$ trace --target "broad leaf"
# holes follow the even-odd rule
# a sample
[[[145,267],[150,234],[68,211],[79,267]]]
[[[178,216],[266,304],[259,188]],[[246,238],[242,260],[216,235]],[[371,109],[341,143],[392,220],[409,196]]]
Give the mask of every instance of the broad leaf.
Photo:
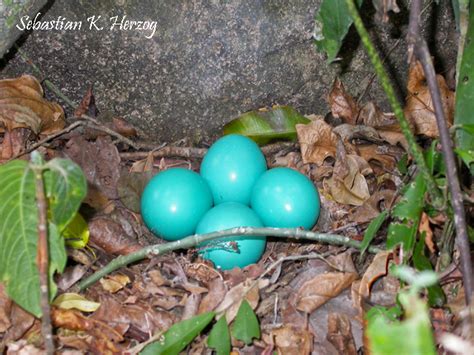
[[[456,154],[459,156],[466,165],[466,166],[470,167],[470,166],[474,161],[474,150],[470,151],[466,151],[459,149],[455,149]]]
[[[346,4],[346,0],[323,0],[323,1],[315,18],[315,24],[313,36],[319,50],[326,52],[328,57],[328,62],[334,61],[342,45],[342,43],[353,21]],[[356,3],[359,7],[363,0],[357,0]]]
[[[471,5],[469,12],[469,22],[460,69],[459,78],[456,90],[456,101],[454,123],[457,125],[472,125],[473,123],[472,112],[474,112],[474,67],[472,64],[474,60],[474,6]],[[456,135],[457,147],[463,151],[474,151],[474,140],[470,134],[464,130],[457,130]],[[460,4],[462,12],[465,6],[465,1],[461,1]],[[474,165],[471,168],[471,173],[474,173]]]
[[[94,312],[99,308],[101,304],[96,302],[91,301],[80,295],[76,293],[65,293],[58,296],[52,303],[54,305],[60,308],[65,309],[75,309],[79,310],[83,312]]]
[[[403,293],[399,297],[402,305],[405,311],[405,317],[403,321],[394,321],[382,313],[376,313],[371,315],[368,320],[368,324],[366,328],[366,335],[371,353],[374,355],[397,354],[431,355],[436,353],[435,349],[430,320],[426,303],[415,296],[415,295]]]
[[[248,301],[244,299],[241,304],[231,330],[232,336],[239,340],[245,341],[245,344],[250,345],[253,338],[260,339],[260,328],[258,320]]]
[[[215,313],[213,312],[208,312],[183,321],[182,321],[171,326],[169,330],[164,333],[161,339],[146,346],[140,354],[145,355],[161,355],[159,354],[168,355],[178,354],[213,320]]]
[[[64,159],[54,159],[46,163],[46,171],[44,172],[45,188],[48,199],[48,205],[50,214],[49,217],[53,223],[57,225],[61,232],[74,217],[82,201],[86,197],[87,185],[85,177],[80,167],[70,160]]]
[[[36,203],[36,190],[33,172],[26,161],[13,161],[0,167],[0,231],[0,280],[6,283],[8,295],[23,308],[38,317],[41,316],[39,286],[39,276],[36,263],[37,251],[37,239],[38,211]],[[72,162],[66,161],[60,164],[61,172],[52,171],[44,173],[46,194],[54,201],[48,214],[52,219],[48,226],[50,257],[49,273],[50,281],[50,297],[53,298],[56,292],[56,288],[52,279],[55,272],[63,270],[67,259],[64,244],[64,239],[60,237],[60,232],[54,220],[61,224],[73,217],[79,204],[85,194],[85,185],[73,188],[65,185],[84,180],[81,170]],[[51,164],[53,169],[56,164]]]
[[[215,349],[217,355],[228,355],[231,350],[231,342],[230,335],[225,315],[223,315],[216,323],[213,327],[209,335],[207,343],[209,347]]]
[[[236,118],[224,126],[223,132],[225,135],[230,134],[239,134],[244,135],[250,138],[260,145],[266,144],[274,140],[296,140],[296,124],[307,124],[311,120],[300,114],[293,108],[289,106],[275,106],[272,110],[266,111],[254,111],[248,112]]]
[[[362,256],[365,252],[376,235],[376,234],[380,228],[387,217],[388,213],[387,211],[384,211],[378,215],[375,219],[373,219],[367,228],[364,234],[363,240],[361,244],[361,248],[360,255]]]

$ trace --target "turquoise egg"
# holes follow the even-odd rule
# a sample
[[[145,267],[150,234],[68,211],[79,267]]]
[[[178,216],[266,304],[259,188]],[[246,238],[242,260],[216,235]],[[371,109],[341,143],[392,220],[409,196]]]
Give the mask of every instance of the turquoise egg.
[[[152,178],[145,188],[141,198],[141,211],[142,217],[146,225],[154,234],[167,240],[176,240],[194,234],[197,225],[201,218],[212,206],[212,194],[206,182],[200,175],[193,171],[181,168],[174,168],[163,171]]]
[[[255,263],[260,259],[264,252],[266,243],[266,237],[248,236],[234,236],[208,242],[202,245],[201,256],[205,259],[211,260],[217,268],[224,270],[229,270],[235,267],[243,268],[248,265]],[[263,225],[257,214],[248,207],[240,203],[230,202],[217,205],[206,213],[199,223],[196,230],[196,234],[203,234],[235,227],[262,227]]]
[[[207,182],[212,192],[215,204],[226,202],[238,202],[249,205],[252,188],[256,181],[266,169],[266,161],[264,156],[257,144],[250,139],[241,135],[232,134],[223,137],[216,141],[209,149],[202,162],[200,171],[201,175]]]
[[[295,170],[287,168],[275,168],[269,170],[262,175],[256,183],[252,191],[251,206],[253,210],[257,213],[266,227],[287,228],[293,228],[302,227],[309,230],[313,227],[319,217],[320,207],[320,201],[318,192],[312,181],[304,175]]]

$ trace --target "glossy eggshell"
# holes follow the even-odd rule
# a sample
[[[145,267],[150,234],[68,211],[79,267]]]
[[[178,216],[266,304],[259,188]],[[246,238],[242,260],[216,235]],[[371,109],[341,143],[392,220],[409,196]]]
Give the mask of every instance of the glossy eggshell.
[[[262,175],[256,183],[252,192],[251,207],[259,216],[266,227],[287,228],[295,228],[302,227],[309,230],[313,227],[319,217],[320,207],[320,200],[318,191],[311,180],[306,176],[295,170],[287,168],[275,168],[269,170]]]
[[[207,243],[202,246],[201,256],[212,261],[216,267],[225,270],[229,270],[235,267],[243,268],[248,265],[255,263],[260,259],[264,252],[266,243],[266,237],[238,236],[232,236]],[[257,214],[248,207],[242,204],[233,202],[228,202],[217,205],[206,213],[199,223],[196,230],[196,234],[203,234],[235,227],[262,227],[263,225]],[[233,246],[231,242],[237,242],[237,249]]]
[[[141,198],[141,214],[146,225],[154,234],[167,240],[176,240],[194,234],[197,225],[201,218],[212,206],[212,194],[205,180],[198,174],[190,170],[179,168],[174,168],[163,171],[152,178],[145,188]]]
[[[215,204],[226,202],[237,202],[249,205],[250,197],[253,186],[262,173],[266,171],[266,161],[264,156],[257,144],[250,139],[241,135],[232,134],[223,137],[218,140],[212,145],[203,159],[201,166],[200,172],[203,177],[208,183],[212,192]]]

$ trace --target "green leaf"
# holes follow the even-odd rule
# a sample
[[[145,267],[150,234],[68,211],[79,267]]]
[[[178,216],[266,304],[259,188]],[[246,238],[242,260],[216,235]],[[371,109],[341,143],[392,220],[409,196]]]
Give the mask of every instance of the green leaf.
[[[37,251],[37,241],[38,211],[36,203],[36,190],[34,174],[26,161],[13,161],[0,167],[0,231],[0,279],[5,283],[8,295],[23,308],[37,317],[41,316],[39,285],[39,276],[36,263]],[[44,173],[45,187],[45,193],[54,203],[48,212],[52,220],[48,225],[48,233],[50,253],[49,275],[50,281],[50,297],[53,298],[56,292],[56,287],[53,281],[54,273],[64,269],[67,258],[64,245],[64,239],[60,237],[59,227],[53,222],[61,224],[74,216],[73,205],[77,209],[85,193],[85,189],[72,188],[67,184],[76,183],[82,179],[75,176],[79,175],[84,179],[82,172],[73,162],[61,163],[59,172],[55,164],[51,164],[51,169],[56,169]]]
[[[244,135],[250,138],[260,145],[266,144],[274,140],[296,140],[296,124],[307,124],[311,120],[300,114],[293,108],[289,106],[275,106],[272,110],[266,111],[254,111],[248,112],[236,118],[224,126],[223,132],[225,135],[230,134],[239,134]]]
[[[456,100],[454,121],[455,125],[473,125],[474,99],[474,67],[472,64],[474,61],[474,6],[471,4],[469,12],[469,21],[460,68],[459,79],[456,90]],[[456,130],[457,148],[463,151],[474,151],[474,140],[470,134],[464,130]],[[461,6],[461,12],[468,6],[463,0]],[[471,166],[471,174],[474,174],[474,166]]]
[[[217,355],[228,355],[231,350],[231,340],[229,331],[225,315],[223,315],[216,323],[213,327],[209,335],[207,343],[209,347],[215,349]]]
[[[426,186],[425,182],[420,174],[416,177],[414,181],[409,184],[405,190],[404,194],[399,203],[395,206],[393,210],[392,215],[402,220],[409,220],[414,221],[418,220],[423,209],[424,203],[424,197],[426,190]]]
[[[459,149],[455,149],[456,154],[459,156],[468,167],[474,162],[474,150],[472,151],[466,151]]]
[[[323,1],[315,17],[315,23],[313,35],[316,45],[319,50],[326,52],[328,58],[328,62],[333,62],[342,45],[344,39],[353,21],[346,4],[346,0],[323,0]],[[363,0],[357,0],[356,3],[359,7]]]
[[[401,303],[405,311],[405,317],[403,321],[394,321],[386,316],[382,313],[372,315],[368,320],[368,324],[366,330],[369,346],[372,355],[401,354],[426,355],[436,355],[430,320],[426,303],[413,294],[402,293],[399,297]]]
[[[375,219],[371,221],[364,234],[364,237],[362,241],[361,246],[360,256],[362,256],[365,252],[376,235],[376,234],[380,228],[387,217],[388,213],[388,211],[384,211],[378,215]]]
[[[417,225],[408,226],[407,224],[403,223],[391,223],[388,227],[386,248],[389,250],[395,248],[397,245],[402,244],[405,251],[407,251],[410,255],[406,255],[406,259],[411,255],[411,252],[414,246],[417,229]]]
[[[415,268],[419,271],[424,271],[426,270],[433,271],[433,267],[427,256],[425,254],[425,233],[422,233],[419,240],[416,243],[413,255],[413,264]],[[442,307],[446,300],[446,297],[439,283],[434,284],[434,285],[427,287],[428,293],[428,301],[431,307]]]
[[[241,304],[231,329],[232,336],[239,340],[243,340],[245,344],[250,345],[253,338],[260,339],[260,328],[258,320],[248,301],[244,299]]]
[[[54,305],[60,308],[65,309],[75,309],[79,310],[83,312],[94,312],[99,308],[101,304],[96,302],[91,301],[80,295],[76,293],[65,293],[58,296],[52,303]]]
[[[470,135],[474,135],[474,124],[463,124],[456,127],[460,129],[461,129],[470,134]]]
[[[49,217],[53,223],[57,225],[61,232],[74,217],[83,199],[85,198],[87,190],[87,183],[84,175],[80,167],[70,160],[64,159],[54,159],[46,163],[45,168],[47,169],[44,173],[45,188],[48,199]]]
[[[397,167],[400,172],[402,175],[406,175],[408,172],[408,154],[404,154],[400,159],[397,164]]]
[[[163,335],[161,339],[146,346],[140,353],[143,355],[157,355],[161,354],[166,355],[170,355],[179,354],[213,319],[215,315],[215,312],[208,312],[183,321],[182,321],[171,326]]]
[[[62,237],[63,236],[67,245],[73,248],[77,249],[84,248],[87,244],[89,240],[89,232],[88,225],[80,213],[76,213],[72,220],[69,222],[62,233]]]

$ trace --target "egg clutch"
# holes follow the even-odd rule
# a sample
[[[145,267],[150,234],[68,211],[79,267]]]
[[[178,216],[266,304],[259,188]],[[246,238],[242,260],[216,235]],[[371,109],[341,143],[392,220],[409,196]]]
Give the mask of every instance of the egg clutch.
[[[196,233],[201,234],[238,227],[312,228],[316,222],[320,211],[320,203],[318,191],[310,179],[296,170],[280,167],[267,170],[265,157],[256,143],[244,136],[233,134],[222,137],[210,147],[201,164],[200,174],[183,168],[172,168],[155,175],[146,186],[141,198],[141,213],[146,226],[157,236],[169,241],[174,241]],[[212,261],[217,268],[227,270],[237,267],[244,267],[258,261],[265,251],[266,237],[238,236],[231,236],[200,245],[202,258]]]

